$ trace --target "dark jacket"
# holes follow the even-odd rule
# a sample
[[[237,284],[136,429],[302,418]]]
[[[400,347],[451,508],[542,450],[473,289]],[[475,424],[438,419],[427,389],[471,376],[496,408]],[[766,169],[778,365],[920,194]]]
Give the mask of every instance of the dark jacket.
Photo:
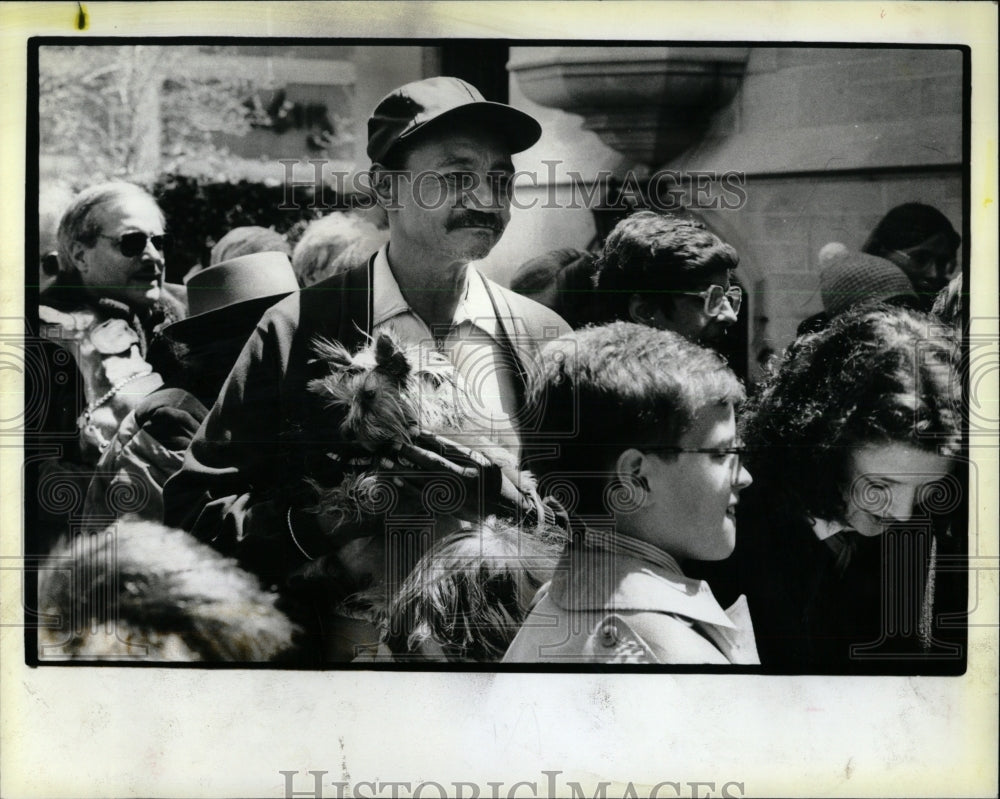
[[[794,673],[950,673],[960,667],[961,655],[939,626],[940,611],[953,608],[957,585],[955,574],[934,574],[938,560],[955,561],[959,539],[943,520],[927,516],[902,523],[878,537],[866,537],[847,529],[824,541],[818,538],[809,519],[785,514],[763,484],[744,494],[739,507],[736,550],[729,560],[715,564],[691,563],[687,571],[707,580],[723,605],[745,592],[763,666]]]
[[[340,412],[328,408],[306,388],[310,380],[325,375],[326,365],[315,361],[312,346],[317,336],[337,340],[352,351],[363,345],[372,328],[371,261],[286,297],[264,315],[236,363],[211,412],[191,443],[182,469],[166,484],[164,496],[166,524],[187,528],[270,583],[283,584],[288,575],[308,561],[302,550],[319,555],[331,549],[314,516],[300,511],[316,502],[306,477],[327,485],[339,484],[343,473],[327,455],[342,442],[338,431]],[[487,281],[508,342],[510,359],[521,378],[545,339],[568,329],[556,314],[536,303]],[[288,532],[291,509],[294,537]]]

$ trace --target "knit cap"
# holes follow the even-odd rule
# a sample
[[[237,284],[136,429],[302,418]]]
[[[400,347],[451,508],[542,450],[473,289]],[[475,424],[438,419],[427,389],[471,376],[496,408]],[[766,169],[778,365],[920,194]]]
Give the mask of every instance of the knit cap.
[[[893,299],[906,298],[914,302],[918,299],[910,279],[900,268],[890,261],[879,257],[862,253],[846,252],[835,256],[820,270],[820,292],[824,308],[830,316],[835,316],[860,303],[867,302],[883,302]]]

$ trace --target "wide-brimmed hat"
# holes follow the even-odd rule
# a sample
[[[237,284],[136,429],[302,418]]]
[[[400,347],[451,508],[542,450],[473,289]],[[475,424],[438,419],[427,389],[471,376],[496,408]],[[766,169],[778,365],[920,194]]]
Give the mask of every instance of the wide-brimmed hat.
[[[504,136],[509,144],[512,153],[521,152],[537,142],[541,134],[541,126],[533,117],[506,104],[487,101],[475,87],[457,78],[441,76],[416,81],[395,89],[379,102],[368,121],[368,140],[367,153],[373,162],[379,162],[399,143],[426,129],[431,124],[453,130],[468,122],[479,124]]]
[[[881,302],[894,301],[902,304],[915,303],[918,299],[910,279],[900,268],[887,259],[862,253],[844,252],[833,256],[820,271],[820,291],[824,309],[832,318],[851,307],[864,302]]]
[[[172,340],[183,342],[205,335],[228,336],[233,321],[261,315],[271,305],[299,288],[287,254],[269,251],[244,255],[224,261],[196,273],[187,282],[189,316],[165,327],[163,333]]]

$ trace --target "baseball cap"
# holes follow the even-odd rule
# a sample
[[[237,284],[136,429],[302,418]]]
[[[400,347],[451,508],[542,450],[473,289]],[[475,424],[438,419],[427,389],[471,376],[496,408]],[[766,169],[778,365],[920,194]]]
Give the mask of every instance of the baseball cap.
[[[533,117],[506,104],[487,101],[474,86],[458,78],[443,76],[412,82],[392,91],[378,103],[368,122],[368,140],[367,153],[373,162],[381,161],[400,141],[407,140],[433,123],[436,127],[447,122],[450,130],[465,121],[478,123],[490,130],[499,131],[504,134],[513,153],[521,152],[536,143],[541,135],[541,126]]]

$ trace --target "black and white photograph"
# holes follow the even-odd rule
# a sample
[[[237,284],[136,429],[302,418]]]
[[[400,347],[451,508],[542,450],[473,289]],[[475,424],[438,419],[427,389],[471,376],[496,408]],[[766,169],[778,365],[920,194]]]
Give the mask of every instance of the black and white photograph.
[[[3,403],[4,760],[16,763],[3,796],[736,796],[996,795],[997,404],[996,57],[995,6],[913,4],[743,3],[754,23],[741,30],[717,3],[121,4],[47,3],[0,6],[29,20],[11,44],[24,71],[3,158],[23,170],[23,185],[4,188],[4,213],[21,212],[20,232],[4,221]],[[72,750],[72,774],[25,775]],[[560,31],[549,24],[574,8],[586,13]],[[883,36],[860,24],[889,14]],[[809,7],[831,27],[802,22]]]

